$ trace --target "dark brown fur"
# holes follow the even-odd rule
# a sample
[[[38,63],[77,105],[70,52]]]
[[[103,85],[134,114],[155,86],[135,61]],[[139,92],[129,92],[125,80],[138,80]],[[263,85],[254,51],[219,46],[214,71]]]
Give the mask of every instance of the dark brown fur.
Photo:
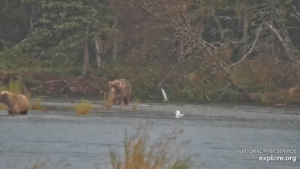
[[[6,105],[7,107],[8,114],[14,115],[23,114],[23,115],[27,114],[29,109],[30,109],[30,104],[27,97],[21,94],[14,94],[7,91],[4,91],[0,93],[0,103],[2,103]]]
[[[124,104],[128,105],[130,100],[131,94],[131,85],[129,81],[124,79],[115,79],[117,80],[110,81],[109,84],[110,90],[110,94],[114,94],[119,105],[120,104],[122,103],[120,102],[124,102]]]

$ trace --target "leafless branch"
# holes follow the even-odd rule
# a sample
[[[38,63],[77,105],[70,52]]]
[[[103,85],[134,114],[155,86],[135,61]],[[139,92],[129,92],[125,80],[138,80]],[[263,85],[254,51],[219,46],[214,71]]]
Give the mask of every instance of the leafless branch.
[[[279,33],[272,25],[268,23],[264,23],[270,30],[274,32],[276,36],[281,43],[283,47],[284,48],[287,55],[290,60],[294,61],[294,57],[293,53],[290,49],[288,45],[287,43],[286,45],[286,43]]]
[[[231,64],[232,68],[233,67],[239,64],[249,56],[252,52],[255,47],[257,42],[259,38],[260,32],[261,34],[262,25],[259,26],[261,27],[259,27],[255,37],[255,39],[253,43],[251,48],[249,50],[238,62]]]

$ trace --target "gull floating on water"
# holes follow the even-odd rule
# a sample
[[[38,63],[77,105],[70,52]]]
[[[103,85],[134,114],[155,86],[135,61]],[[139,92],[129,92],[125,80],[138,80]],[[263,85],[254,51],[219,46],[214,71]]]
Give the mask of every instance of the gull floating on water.
[[[180,114],[180,111],[178,110],[177,109],[175,117],[178,118],[180,118],[184,116],[184,114]]]

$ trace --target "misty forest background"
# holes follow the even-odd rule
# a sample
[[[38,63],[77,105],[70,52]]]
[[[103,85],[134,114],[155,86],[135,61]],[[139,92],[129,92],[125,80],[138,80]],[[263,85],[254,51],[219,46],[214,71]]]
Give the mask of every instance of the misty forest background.
[[[80,82],[86,82],[98,79],[97,85],[108,91],[108,81],[118,78],[124,78],[129,80],[133,87],[133,97],[147,99],[162,99],[161,87],[165,89],[170,100],[248,101],[269,104],[281,103],[286,104],[300,104],[300,0],[295,0],[76,0],[1,0],[0,5],[0,62],[1,78],[18,75],[29,88],[40,87],[38,81],[58,78],[67,79],[85,79]]]

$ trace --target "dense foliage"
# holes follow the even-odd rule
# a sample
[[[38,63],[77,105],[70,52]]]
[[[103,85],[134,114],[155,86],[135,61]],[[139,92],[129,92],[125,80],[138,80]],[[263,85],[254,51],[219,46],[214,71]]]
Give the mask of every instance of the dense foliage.
[[[220,99],[234,101],[239,99],[267,103],[299,103],[299,76],[300,62],[299,58],[300,40],[300,1],[296,0],[222,0],[133,0],[129,1],[117,0],[80,0],[76,1],[66,0],[10,0],[0,2],[0,59],[0,69],[12,69],[42,72],[49,72],[69,76],[87,76],[92,74],[105,79],[128,78],[134,87],[133,95],[137,97],[156,98],[161,98],[160,87],[164,87],[171,99],[216,100]]]

